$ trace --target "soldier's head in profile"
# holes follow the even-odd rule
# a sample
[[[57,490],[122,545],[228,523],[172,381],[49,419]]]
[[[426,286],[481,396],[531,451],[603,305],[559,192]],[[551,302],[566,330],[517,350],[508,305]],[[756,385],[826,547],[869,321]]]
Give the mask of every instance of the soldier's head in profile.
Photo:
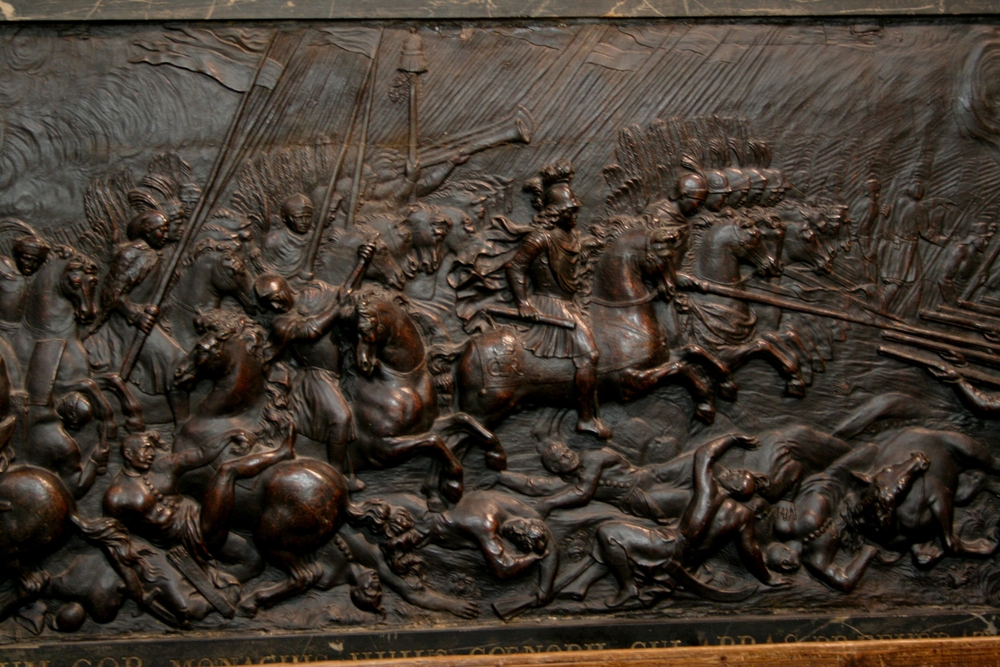
[[[540,170],[539,174],[525,182],[523,189],[532,195],[532,205],[538,212],[534,220],[542,226],[550,229],[556,226],[566,230],[572,230],[576,225],[580,203],[573,192],[570,185],[575,173],[571,163],[568,159],[562,158]]]
[[[997,228],[997,224],[990,224],[980,221],[973,224],[970,235],[973,248],[978,252],[984,252],[988,246],[991,239]]]
[[[272,312],[281,314],[290,311],[295,302],[294,294],[288,282],[281,276],[274,274],[264,274],[255,281],[254,289],[259,304],[264,308]]]
[[[164,214],[156,210],[148,210],[134,217],[128,224],[126,234],[129,240],[143,239],[151,248],[158,250],[162,248],[166,242],[170,223]]]
[[[692,172],[682,175],[678,182],[678,197],[677,204],[680,210],[685,216],[689,217],[695,214],[704,203],[708,195],[708,185],[705,178],[700,174]]]
[[[282,204],[281,213],[282,219],[288,229],[297,234],[303,235],[309,232],[312,224],[312,220],[313,206],[311,200],[305,195],[300,193],[296,193],[286,199]]]
[[[13,246],[13,253],[15,262],[20,273],[26,277],[35,274],[46,260],[52,247],[45,240],[35,236],[25,236],[16,240]]]
[[[866,181],[866,186],[869,192],[873,196],[878,196],[881,190],[881,184],[877,177],[871,176]]]
[[[161,443],[159,434],[155,430],[127,435],[122,442],[121,449],[122,457],[126,467],[140,472],[146,472],[151,468],[156,458],[157,450]]]

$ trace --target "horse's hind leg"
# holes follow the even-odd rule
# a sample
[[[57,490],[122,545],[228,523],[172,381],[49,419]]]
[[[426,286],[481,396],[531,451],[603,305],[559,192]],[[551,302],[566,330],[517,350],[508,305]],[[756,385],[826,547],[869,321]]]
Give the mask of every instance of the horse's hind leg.
[[[439,462],[443,467],[442,478],[436,488],[449,502],[456,502],[461,498],[463,491],[463,466],[439,435],[429,432],[419,435],[382,438],[376,441],[371,448],[369,457],[383,468],[394,467],[408,461],[418,455],[426,455]],[[432,494],[435,490],[424,488],[425,493]]]
[[[238,611],[242,616],[253,617],[260,608],[268,608],[309,589],[322,579],[324,572],[323,568],[313,557],[309,559],[286,552],[272,552],[267,555],[289,573],[289,577],[276,583],[266,584],[257,587],[241,599],[238,605]]]
[[[688,387],[696,404],[696,417],[708,424],[713,423],[715,414],[714,394],[708,379],[703,376],[697,367],[683,361],[671,361],[654,368],[645,370],[627,369],[621,372],[620,394],[623,401],[628,401],[639,395],[647,392],[658,386],[668,379],[677,376],[685,377]]]
[[[126,429],[131,433],[135,433],[145,429],[145,424],[141,406],[125,382],[123,382],[118,374],[110,373],[95,376],[94,380],[101,389],[112,391],[120,401],[123,414],[126,418]]]

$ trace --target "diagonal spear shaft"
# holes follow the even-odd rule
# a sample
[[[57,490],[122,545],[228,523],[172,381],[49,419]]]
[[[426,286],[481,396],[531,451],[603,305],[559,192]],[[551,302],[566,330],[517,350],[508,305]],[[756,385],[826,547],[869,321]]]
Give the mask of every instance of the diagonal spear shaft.
[[[277,29],[272,36],[267,48],[261,59],[250,86],[244,95],[229,127],[224,141],[214,163],[207,182],[206,188],[191,215],[189,222],[168,262],[167,269],[160,277],[152,302],[159,310],[171,283],[174,271],[192,239],[207,217],[208,199],[217,200],[217,181],[229,155],[237,129],[245,117],[253,92],[257,86],[262,73],[272,59],[279,41]],[[149,334],[137,330],[122,365],[119,375],[123,381],[127,381],[136,364],[140,352]]]
[[[351,193],[345,228],[350,230],[354,225],[360,190],[360,186],[365,154],[367,147],[368,130],[374,101],[375,85],[377,77],[379,53],[384,31],[384,27],[380,35],[371,67],[371,73],[367,103],[362,123],[361,134],[359,142]]]
[[[377,55],[377,46],[376,55],[371,58],[365,78],[358,92],[343,142],[320,209],[315,230],[302,264],[299,268],[299,277],[305,280],[310,280],[313,276],[313,268],[321,241],[323,232],[327,224],[335,195],[336,186],[345,161],[347,150],[352,139],[357,116],[364,99],[364,93],[369,87],[375,85],[372,76]]]

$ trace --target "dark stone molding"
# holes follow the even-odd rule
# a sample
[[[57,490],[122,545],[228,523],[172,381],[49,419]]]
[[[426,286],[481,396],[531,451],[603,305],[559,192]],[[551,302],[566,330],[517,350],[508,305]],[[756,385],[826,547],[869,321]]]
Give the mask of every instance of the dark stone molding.
[[[541,18],[666,18],[860,16],[930,16],[992,14],[1000,11],[1000,5],[992,0],[581,0],[189,0],[150,0],[146,2],[131,0],[4,0],[0,2],[0,21],[114,21],[169,20],[348,19],[470,19]]]

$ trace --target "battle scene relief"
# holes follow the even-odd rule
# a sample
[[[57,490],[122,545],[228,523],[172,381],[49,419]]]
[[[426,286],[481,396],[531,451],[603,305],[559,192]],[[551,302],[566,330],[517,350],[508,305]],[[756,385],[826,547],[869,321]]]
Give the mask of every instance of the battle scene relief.
[[[990,24],[895,22],[548,22],[61,25],[0,28],[0,642],[136,637],[181,629],[188,633],[420,628],[765,615],[988,609],[1000,604],[1000,234],[1000,30]]]

